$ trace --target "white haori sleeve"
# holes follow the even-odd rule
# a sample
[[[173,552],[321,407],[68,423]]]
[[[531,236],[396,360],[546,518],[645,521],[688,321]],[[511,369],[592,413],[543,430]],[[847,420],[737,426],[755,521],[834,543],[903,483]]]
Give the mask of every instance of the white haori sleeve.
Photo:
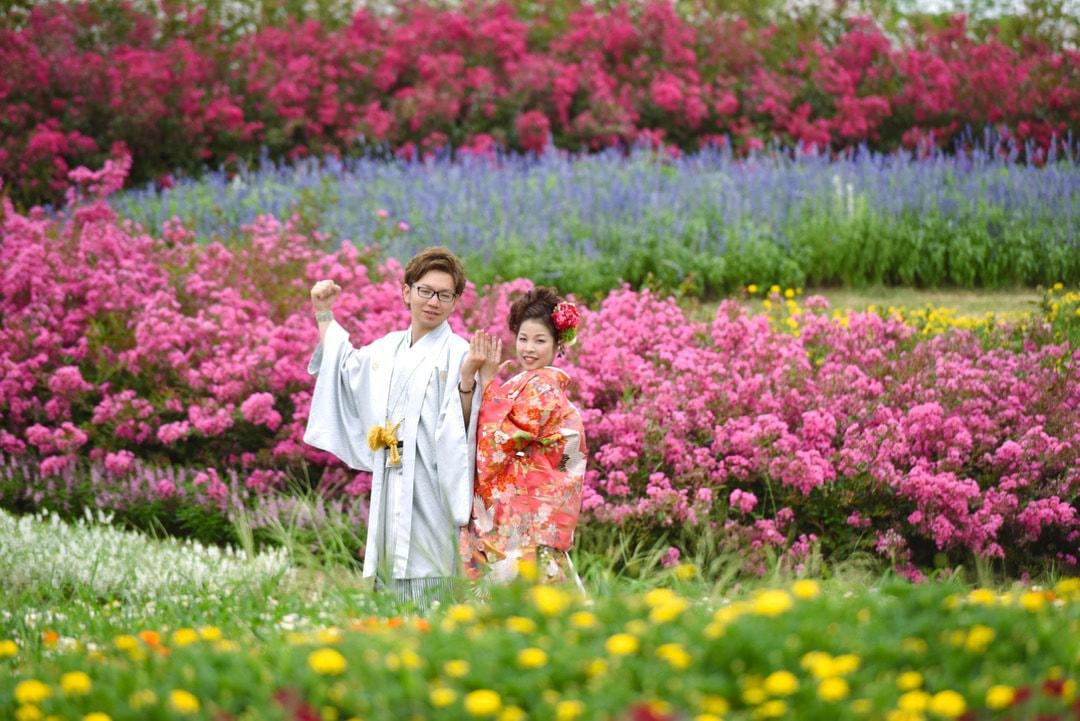
[[[435,430],[435,440],[438,473],[441,485],[445,490],[452,520],[456,526],[467,526],[471,514],[476,460],[476,430],[480,405],[478,392],[474,398],[467,430],[461,406],[461,398],[457,389],[461,378],[460,372],[462,364],[469,351],[469,342],[456,335],[451,338],[447,348],[447,355],[443,362],[446,373],[446,389]]]
[[[306,430],[303,439],[305,443],[333,454],[354,469],[372,471],[376,459],[367,442],[368,431],[372,425],[383,423],[383,418],[375,419],[368,399],[372,397],[371,346],[356,349],[350,344],[348,333],[337,322],[331,322],[324,335],[323,342],[316,348],[307,369],[316,378]]]

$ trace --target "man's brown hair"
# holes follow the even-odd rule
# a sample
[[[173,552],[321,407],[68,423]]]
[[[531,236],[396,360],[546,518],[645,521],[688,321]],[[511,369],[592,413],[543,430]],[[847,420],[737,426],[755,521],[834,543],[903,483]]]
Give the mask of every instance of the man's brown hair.
[[[464,292],[466,283],[466,275],[464,267],[459,258],[450,250],[444,246],[433,246],[425,249],[416,254],[405,267],[404,282],[405,286],[411,286],[427,273],[431,271],[440,271],[448,273],[454,280],[455,294],[460,295]]]

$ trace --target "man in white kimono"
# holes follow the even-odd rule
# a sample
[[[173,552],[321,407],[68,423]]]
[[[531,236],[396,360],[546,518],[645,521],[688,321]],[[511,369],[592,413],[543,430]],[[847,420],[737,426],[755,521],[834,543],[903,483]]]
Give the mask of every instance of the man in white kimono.
[[[375,578],[376,589],[390,592],[424,610],[432,598],[447,598],[459,573],[457,543],[459,528],[469,522],[474,479],[476,414],[480,403],[472,404],[476,376],[461,377],[462,366],[471,349],[468,341],[453,333],[447,321],[465,287],[465,272],[459,258],[443,246],[420,251],[405,267],[402,295],[412,319],[408,330],[392,332],[362,348],[352,347],[345,329],[334,321],[331,308],[342,289],[331,280],[320,280],[310,291],[321,338],[307,369],[317,377],[304,442],[332,453],[353,468],[373,472],[363,575]]]

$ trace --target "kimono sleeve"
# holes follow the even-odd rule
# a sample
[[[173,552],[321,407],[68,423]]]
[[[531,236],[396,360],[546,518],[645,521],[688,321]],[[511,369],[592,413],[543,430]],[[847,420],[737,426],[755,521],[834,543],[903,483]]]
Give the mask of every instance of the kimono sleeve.
[[[332,322],[326,331],[323,341],[315,351],[307,368],[316,379],[307,425],[303,440],[310,445],[333,454],[352,468],[371,471],[374,464],[374,454],[367,445],[367,433],[372,423],[371,412],[363,401],[369,395],[371,358],[370,347],[356,349],[349,343],[348,334],[338,323]]]
[[[468,352],[468,342],[456,338],[451,345],[442,369],[446,371],[445,392],[441,402],[439,418],[435,432],[437,464],[440,481],[448,496],[450,514],[456,527],[468,525],[472,506],[476,457],[476,432],[479,403],[473,403],[471,416],[467,425],[462,411],[460,397],[457,391],[461,366]]]

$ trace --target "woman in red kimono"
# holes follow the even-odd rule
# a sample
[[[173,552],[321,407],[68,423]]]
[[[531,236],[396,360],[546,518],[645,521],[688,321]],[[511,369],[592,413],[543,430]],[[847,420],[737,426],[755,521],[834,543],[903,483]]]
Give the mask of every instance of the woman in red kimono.
[[[551,288],[536,287],[512,304],[508,324],[516,339],[516,358],[523,371],[501,384],[492,380],[510,361],[500,365],[502,341],[480,332],[475,336],[461,373],[464,380],[477,372],[482,393],[477,432],[477,475],[471,521],[462,531],[461,547],[466,573],[470,578],[506,582],[517,576],[519,559],[535,562],[539,582],[556,583],[572,579],[581,587],[569,556],[580,509],[586,462],[586,447],[581,415],[565,394],[571,380],[567,373],[553,365],[556,356],[575,341],[579,317],[576,307],[559,297]]]

